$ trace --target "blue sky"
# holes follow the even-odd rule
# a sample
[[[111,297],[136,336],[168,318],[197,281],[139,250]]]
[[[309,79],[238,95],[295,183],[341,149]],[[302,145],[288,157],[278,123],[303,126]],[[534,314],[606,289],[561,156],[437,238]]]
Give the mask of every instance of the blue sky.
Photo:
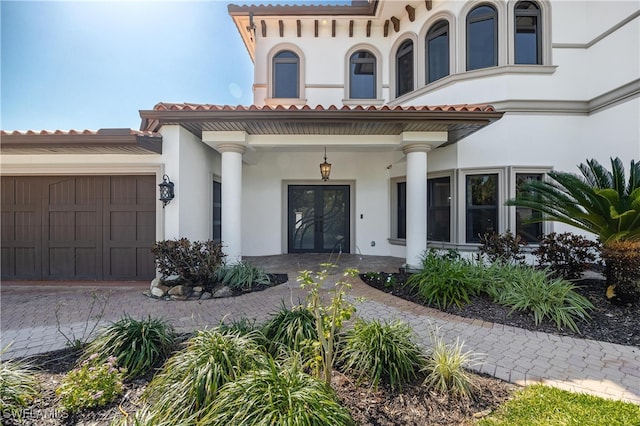
[[[228,3],[260,3],[248,1],[88,1],[2,1],[0,5],[1,51],[1,129],[9,130],[95,129],[113,127],[129,127],[137,129],[140,124],[138,109],[150,109],[158,102],[183,102],[246,105],[252,103],[251,87],[253,75],[253,65],[227,10]],[[270,3],[285,3],[277,0]]]

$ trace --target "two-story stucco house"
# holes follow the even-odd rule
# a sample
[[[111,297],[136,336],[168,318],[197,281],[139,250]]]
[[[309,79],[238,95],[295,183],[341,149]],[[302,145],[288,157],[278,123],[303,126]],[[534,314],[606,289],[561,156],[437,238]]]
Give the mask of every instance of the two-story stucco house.
[[[607,165],[609,157],[619,156],[625,163],[640,158],[640,5],[637,1],[369,0],[342,6],[228,6],[229,13],[241,37],[254,64],[253,106],[227,106],[161,103],[139,112],[143,122],[139,131],[108,129],[86,133],[2,133],[2,275],[9,279],[136,279],[155,275],[148,247],[155,240],[185,237],[193,240],[220,239],[230,259],[295,252],[345,252],[403,257],[408,265],[416,265],[427,246],[475,249],[481,233],[514,230],[533,242],[542,234],[551,231],[551,225],[522,225],[531,212],[503,205],[525,179],[542,179],[549,169],[577,171],[576,165],[592,157]],[[158,186],[165,174],[175,184],[175,198],[165,206],[158,199]],[[320,164],[331,163],[330,173],[322,178]]]

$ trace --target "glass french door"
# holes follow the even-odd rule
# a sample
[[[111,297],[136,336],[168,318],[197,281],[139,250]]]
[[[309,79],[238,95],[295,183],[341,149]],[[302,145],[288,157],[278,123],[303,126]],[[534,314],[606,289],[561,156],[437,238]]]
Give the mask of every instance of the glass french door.
[[[293,253],[317,253],[340,252],[346,253],[350,252],[349,229],[349,201],[350,191],[348,185],[288,185],[288,252]]]

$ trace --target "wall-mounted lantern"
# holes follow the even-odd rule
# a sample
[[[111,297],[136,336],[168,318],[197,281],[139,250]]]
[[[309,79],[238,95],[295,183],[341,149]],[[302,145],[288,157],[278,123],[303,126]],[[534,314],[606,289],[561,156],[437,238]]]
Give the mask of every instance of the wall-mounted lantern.
[[[174,191],[174,183],[170,181],[169,177],[165,173],[162,183],[158,184],[160,196],[159,200],[163,203],[163,208],[172,200],[173,200],[175,196]]]
[[[320,168],[322,180],[324,181],[328,181],[329,179],[330,174],[331,170],[331,164],[326,161],[327,160],[326,153],[326,146],[324,149],[324,162],[320,164]]]

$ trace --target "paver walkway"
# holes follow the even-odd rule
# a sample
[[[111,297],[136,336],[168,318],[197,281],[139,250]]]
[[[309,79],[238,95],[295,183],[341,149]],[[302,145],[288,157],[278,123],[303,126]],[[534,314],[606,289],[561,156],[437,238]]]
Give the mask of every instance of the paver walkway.
[[[101,325],[117,320],[125,314],[138,318],[151,317],[164,317],[180,331],[191,331],[200,328],[217,326],[222,320],[246,317],[262,322],[278,309],[283,300],[288,306],[304,299],[304,293],[295,280],[299,270],[314,270],[328,258],[323,255],[281,255],[245,259],[271,272],[288,272],[289,283],[262,291],[232,298],[182,302],[170,302],[151,299],[140,295],[147,285],[132,283],[93,283],[82,285],[53,285],[47,282],[36,285],[9,285],[3,282],[0,294],[0,347],[12,344],[2,355],[3,359],[31,355],[65,347],[66,341],[60,331],[72,339],[83,338],[97,321],[95,317],[102,301],[107,302],[101,317]],[[522,385],[540,382],[562,388],[640,404],[640,348],[524,330],[512,327],[453,316],[403,300],[379,291],[356,280],[350,297],[364,297],[365,301],[357,304],[357,315],[365,319],[403,320],[412,326],[421,344],[427,347],[432,330],[437,327],[446,341],[453,342],[459,338],[466,349],[482,354],[483,364],[476,366],[476,370]],[[362,271],[393,271],[402,265],[402,259],[388,257],[343,255],[337,261],[341,270],[346,267],[356,267]],[[329,289],[338,277],[338,273],[329,277],[324,287]]]

